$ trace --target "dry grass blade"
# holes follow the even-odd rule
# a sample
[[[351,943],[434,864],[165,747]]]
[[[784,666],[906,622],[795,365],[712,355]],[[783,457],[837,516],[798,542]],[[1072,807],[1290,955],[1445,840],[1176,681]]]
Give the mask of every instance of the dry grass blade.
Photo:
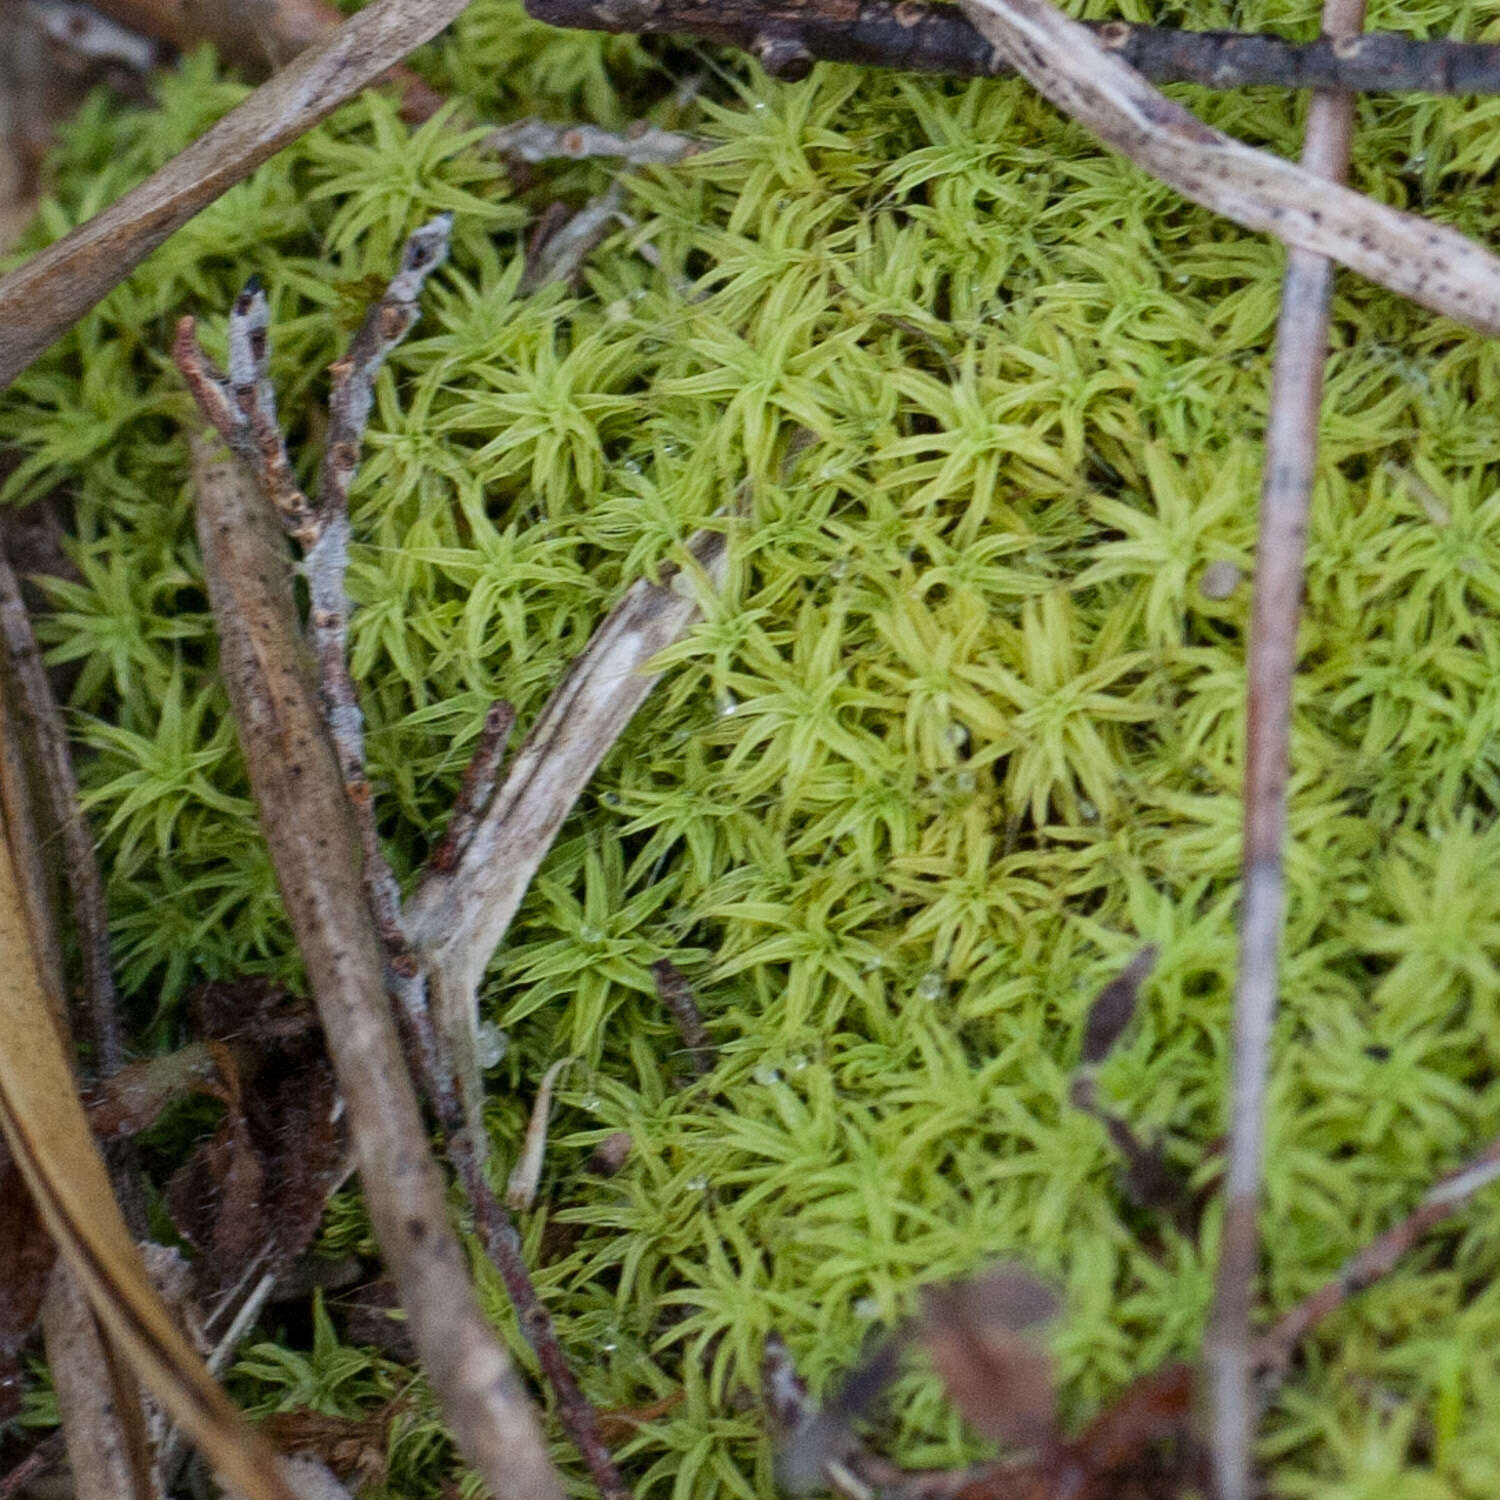
[[[1102,46],[1088,29],[1066,17],[1046,0],[962,0],[966,15],[999,52],[1052,102],[1120,152],[1187,197],[1248,228],[1269,233],[1289,244],[1323,255],[1416,302],[1487,334],[1500,332],[1500,260],[1453,229],[1390,208],[1324,179],[1312,170],[1246,146],[1213,129],[1150,85],[1142,75]]]
[[[295,1500],[275,1468],[272,1450],[248,1428],[172,1322],[150,1284],[134,1242],[122,1218],[75,1089],[65,1047],[37,968],[8,836],[0,842],[0,952],[5,955],[0,988],[0,1126],[45,1223],[117,1349],[222,1474],[250,1500]]]
[[[115,1073],[124,1061],[124,1044],[118,1016],[104,886],[91,835],[78,802],[78,793],[61,712],[54,697],[18,582],[8,560],[0,554],[0,640],[7,658],[6,682],[27,729],[27,758],[41,783],[51,824],[57,829],[63,852],[63,875],[68,884],[82,957],[90,1026],[101,1072]]]
[[[697,588],[719,588],[727,569],[727,543],[723,533],[704,531],[690,539],[685,550],[694,572],[664,568],[660,583],[639,580],[627,592],[570,669],[514,757],[504,781],[451,870],[429,870],[405,908],[408,929],[428,968],[435,1019],[456,1063],[467,1118],[478,1121],[480,1102],[475,989],[542,859],[589,778],[658,680],[646,670],[651,659],[679,638],[698,616]]]
[[[268,81],[167,165],[86,223],[0,280],[0,390],[117,284],[169,235],[261,164],[438,32],[461,12],[468,0],[376,0]]]
[[[372,1222],[404,1307],[414,1342],[456,1441],[499,1500],[562,1500],[535,1410],[478,1305],[458,1242],[448,1222],[443,1181],[432,1156],[385,995],[381,950],[361,886],[357,838],[334,751],[326,733],[293,600],[291,564],[276,518],[250,478],[201,439],[193,444],[198,535],[221,644],[221,666],[280,889],[303,957],[348,1112],[349,1128]]]
[[[1252,621],[1247,669],[1245,815],[1240,951],[1234,1010],[1224,1217],[1205,1361],[1212,1430],[1212,1459],[1217,1500],[1250,1500],[1256,1407],[1252,1385],[1250,1327],[1259,1246],[1257,1220],[1272,1029],[1277,1005],[1284,898],[1283,866],[1296,643],[1303,588],[1305,541],[1317,455],[1333,268],[1327,257],[1295,246],[1289,252],[1278,325],[1260,504]],[[1352,95],[1322,93],[1312,99],[1302,165],[1316,177],[1338,182],[1347,174],[1353,119]],[[1333,38],[1353,36],[1363,25],[1365,0],[1324,0],[1323,31]]]

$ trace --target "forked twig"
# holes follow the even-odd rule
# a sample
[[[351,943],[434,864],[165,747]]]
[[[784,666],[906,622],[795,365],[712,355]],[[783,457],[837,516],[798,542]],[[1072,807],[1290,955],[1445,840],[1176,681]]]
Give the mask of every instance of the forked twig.
[[[207,364],[186,322],[178,340],[177,359],[204,413],[233,447],[302,549],[309,594],[309,625],[324,716],[360,847],[364,897],[383,954],[385,983],[406,1029],[409,1056],[447,1136],[446,1151],[468,1197],[487,1252],[502,1274],[522,1327],[557,1398],[560,1419],[584,1458],[604,1500],[629,1500],[600,1431],[598,1416],[571,1372],[549,1313],[528,1276],[513,1223],[484,1176],[483,1126],[474,1113],[466,1114],[464,1098],[448,1059],[447,1039],[427,1009],[427,977],[409,940],[397,882],[379,844],[364,757],[362,718],[347,659],[348,496],[373,395],[374,377],[385,357],[415,321],[417,298],[425,278],[445,257],[450,219],[442,215],[408,239],[400,270],[333,371],[331,418],[316,502],[296,488],[276,420],[268,370],[267,305],[257,285],[237,299],[229,324],[230,375],[226,378]],[[461,860],[493,786],[512,715],[505,705],[490,709],[446,838],[430,870],[450,870]]]
[[[1268,232],[1290,245],[1319,253],[1420,304],[1485,333],[1500,333],[1500,259],[1450,228],[1390,208],[1268,152],[1253,149],[1213,129],[1160,91],[1047,0],[962,0],[972,22],[1043,95],[1109,145],[1191,200],[1252,230]]]
[[[1239,965],[1233,1017],[1230,1111],[1222,1229],[1213,1310],[1205,1346],[1216,1500],[1250,1500],[1256,1409],[1251,1375],[1250,1324],[1259,1248],[1257,1228],[1270,1045],[1278,992],[1278,962],[1285,903],[1283,867],[1293,690],[1309,508],[1316,464],[1333,267],[1326,257],[1295,246],[1289,250],[1278,325],[1261,494],[1251,630],[1247,665],[1246,754]],[[1311,102],[1303,160],[1306,170],[1335,182],[1348,174],[1354,98],[1346,93],[1318,93]],[[1323,31],[1335,40],[1357,34],[1364,22],[1365,0],[1324,0]]]

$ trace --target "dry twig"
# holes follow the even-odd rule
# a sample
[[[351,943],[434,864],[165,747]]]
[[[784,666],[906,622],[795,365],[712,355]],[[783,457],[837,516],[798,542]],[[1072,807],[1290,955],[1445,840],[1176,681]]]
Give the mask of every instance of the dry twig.
[[[534,1410],[505,1351],[485,1321],[468,1278],[461,1249],[448,1222],[443,1183],[428,1150],[425,1132],[385,1001],[382,954],[357,876],[358,840],[344,796],[343,778],[325,734],[293,604],[290,561],[268,506],[246,475],[199,440],[194,444],[199,539],[221,639],[221,665],[277,875],[313,990],[343,1095],[369,1211],[427,1373],[461,1449],[498,1497],[560,1500],[562,1493]]]
[[[426,871],[404,910],[410,935],[428,970],[435,1022],[454,1054],[467,1120],[478,1122],[480,1097],[477,1055],[477,987],[532,878],[580,792],[657,681],[647,664],[698,619],[698,589],[719,587],[727,571],[727,544],[722,532],[695,533],[684,548],[690,571],[664,566],[659,583],[640,580],[627,591],[567,673],[512,760],[505,779],[452,869]]]
[[[82,815],[64,725],[44,667],[20,587],[7,559],[0,553],[0,631],[16,708],[27,726],[28,760],[41,781],[49,818],[60,834],[64,879],[67,884],[82,957],[90,1037],[95,1047],[97,1067],[105,1077],[119,1069],[125,1061],[124,1039],[119,1020],[104,888],[92,838]]]
[[[463,10],[466,0],[376,0],[257,89],[253,95],[159,171],[84,224],[0,280],[0,389],[132,272],[167,237],[258,166],[451,22]]]
[[[1225,1203],[1213,1312],[1205,1345],[1217,1500],[1250,1500],[1255,1411],[1250,1366],[1250,1324],[1259,1246],[1256,1221],[1262,1168],[1265,1100],[1278,987],[1278,960],[1284,910],[1283,854],[1293,692],[1308,516],[1317,455],[1333,267],[1326,257],[1295,246],[1289,250],[1279,317],[1260,505],[1252,622],[1249,645],[1239,970],[1234,1004]],[[1302,165],[1318,177],[1340,182],[1348,172],[1354,98],[1346,93],[1318,93],[1311,104]],[[1323,31],[1335,40],[1355,35],[1363,25],[1365,0],[1324,0]]]
[[[1296,1347],[1315,1325],[1343,1305],[1348,1299],[1389,1273],[1431,1227],[1460,1210],[1477,1191],[1500,1178],[1500,1139],[1495,1140],[1461,1168],[1441,1179],[1423,1198],[1419,1205],[1404,1219],[1352,1256],[1328,1283],[1293,1307],[1255,1340],[1250,1363],[1265,1384],[1275,1384],[1285,1377]]]
[[[956,7],[917,0],[706,0],[527,0],[527,11],[537,19],[562,27],[637,34],[686,34],[753,53],[776,76],[798,79],[818,60],[966,77],[1005,75],[1013,71]],[[1375,32],[1355,39],[1323,37],[1304,43],[1269,34],[1178,30],[1116,21],[1085,22],[1099,44],[1156,83],[1192,82],[1218,90],[1260,85],[1376,92],[1483,94],[1500,91],[1500,46]]]
[[[597,1414],[572,1375],[551,1319],[526,1271],[514,1225],[483,1175],[483,1122],[466,1112],[448,1057],[447,1038],[433,1023],[427,1007],[426,976],[408,940],[397,883],[379,845],[364,757],[361,713],[346,657],[348,603],[344,585],[349,543],[348,497],[379,366],[416,318],[416,300],[426,276],[445,257],[450,220],[442,215],[408,239],[399,273],[365,319],[346,356],[335,364],[326,450],[315,503],[297,488],[279,431],[268,373],[267,307],[257,285],[239,296],[230,320],[230,374],[224,378],[202,357],[187,319],[178,337],[177,360],[204,413],[237,452],[291,536],[301,544],[310,599],[309,622],[323,711],[360,848],[364,898],[382,949],[385,983],[406,1029],[409,1055],[447,1136],[447,1153],[470,1200],[487,1251],[501,1272],[523,1328],[557,1397],[559,1415],[606,1500],[627,1500],[628,1492],[599,1433]],[[496,776],[511,716],[502,704],[490,710],[444,848],[453,850],[429,868],[452,868],[469,844],[469,834]]]
[[[1255,150],[1213,129],[1150,85],[1138,72],[1099,45],[1093,35],[1046,0],[963,0],[965,10],[976,26],[1044,96],[1111,146],[1190,199],[1248,228],[1271,233],[1288,244],[1319,253],[1416,302],[1485,333],[1500,333],[1500,260],[1452,229],[1387,207],[1268,152]]]

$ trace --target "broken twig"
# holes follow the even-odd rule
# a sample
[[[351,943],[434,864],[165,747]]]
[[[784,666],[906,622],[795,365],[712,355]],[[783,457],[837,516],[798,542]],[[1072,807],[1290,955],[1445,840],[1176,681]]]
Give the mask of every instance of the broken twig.
[[[972,22],[1044,96],[1111,146],[1190,199],[1252,230],[1268,232],[1288,244],[1319,253],[1420,304],[1484,333],[1500,333],[1500,260],[1451,228],[1389,208],[1270,153],[1250,148],[1213,129],[1147,83],[1143,77],[1047,0],[962,0]]]

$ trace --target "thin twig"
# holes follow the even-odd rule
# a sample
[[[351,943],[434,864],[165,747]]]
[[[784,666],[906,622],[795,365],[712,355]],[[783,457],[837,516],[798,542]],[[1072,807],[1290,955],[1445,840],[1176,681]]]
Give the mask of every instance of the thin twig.
[[[1265,1386],[1274,1385],[1285,1376],[1297,1344],[1319,1323],[1355,1295],[1388,1274],[1430,1228],[1460,1210],[1478,1190],[1500,1177],[1500,1137],[1462,1167],[1439,1181],[1410,1214],[1347,1260],[1334,1278],[1288,1311],[1254,1341],[1251,1364]]]
[[[1317,456],[1333,265],[1323,256],[1294,246],[1289,252],[1279,316],[1260,505],[1253,607],[1247,670],[1245,818],[1239,969],[1234,1008],[1224,1215],[1213,1310],[1205,1346],[1216,1500],[1250,1500],[1256,1411],[1251,1376],[1250,1327],[1259,1245],[1256,1222],[1263,1162],[1264,1118],[1285,899],[1283,869],[1292,704],[1308,516]],[[1302,163],[1309,172],[1333,182],[1347,175],[1353,120],[1353,95],[1320,91],[1311,103]],[[1364,22],[1365,0],[1324,0],[1323,33],[1337,40],[1357,34]]]
[[[105,895],[92,837],[83,818],[61,713],[53,694],[17,580],[6,557],[0,551],[0,631],[15,695],[15,704],[29,731],[33,765],[42,783],[50,817],[61,839],[64,869],[83,966],[90,1037],[94,1045],[99,1072],[105,1077],[117,1071],[125,1062],[124,1038],[119,1018]]]
[[[358,872],[358,839],[344,795],[343,779],[323,726],[294,608],[290,559],[267,502],[237,465],[217,460],[201,439],[194,444],[198,536],[220,639],[220,667],[237,723],[272,860],[309,977],[348,1113],[350,1133],[371,1218],[408,1318],[413,1339],[456,1440],[498,1498],[559,1500],[562,1494],[535,1411],[510,1360],[482,1314],[448,1218],[443,1181],[430,1154],[416,1098],[406,1072],[385,997],[382,951],[366,906]]]
[[[427,859],[426,868],[442,872],[450,870],[469,841],[475,826],[495,792],[506,745],[515,723],[515,710],[511,704],[497,700],[486,712],[477,742],[466,767],[443,837]]]
[[[536,19],[561,27],[634,34],[683,34],[754,53],[777,76],[797,78],[819,60],[964,77],[1006,75],[1013,71],[956,7],[917,0],[732,0],[527,0],[527,11]],[[1111,20],[1085,23],[1101,44],[1157,84],[1189,82],[1220,90],[1259,85],[1375,92],[1482,94],[1500,92],[1500,46],[1377,32],[1352,40],[1323,37],[1304,43],[1269,34],[1179,30]]]
[[[505,1207],[513,1213],[529,1211],[534,1203],[545,1158],[547,1134],[554,1088],[558,1077],[574,1059],[567,1057],[553,1062],[545,1072],[538,1088],[523,1140],[522,1149],[507,1182]]]
[[[450,23],[463,9],[468,0],[376,0],[293,61],[159,171],[78,228],[0,280],[0,390],[130,273],[166,238],[261,164]]]
[[[610,230],[611,222],[620,216],[624,195],[618,179],[604,192],[594,197],[543,240],[535,254],[529,258],[518,287],[517,295],[529,295],[548,285],[570,280],[577,274],[583,263]]]
[[[536,164],[557,160],[579,160],[604,157],[617,158],[629,165],[673,164],[709,146],[703,138],[643,125],[619,134],[590,124],[558,125],[535,119],[524,119],[493,130],[482,142],[483,147],[517,161]]]
[[[1188,198],[1237,223],[1338,261],[1385,287],[1484,333],[1500,333],[1500,259],[1456,231],[1413,215],[1401,213],[1268,152],[1255,150],[1213,129],[1162,93],[1047,0],[962,0],[972,22],[1045,97],[1112,147]]]
[[[65,1457],[65,1435],[60,1429],[42,1438],[22,1460],[0,1479],[0,1500],[13,1500],[32,1482]]]

